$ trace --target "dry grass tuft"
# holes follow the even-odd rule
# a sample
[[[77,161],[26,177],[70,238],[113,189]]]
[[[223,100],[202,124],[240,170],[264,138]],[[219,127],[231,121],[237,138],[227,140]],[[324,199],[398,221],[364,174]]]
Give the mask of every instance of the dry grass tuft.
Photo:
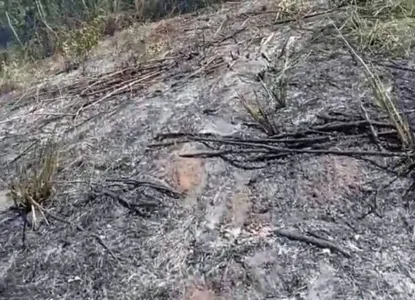
[[[367,80],[373,92],[375,99],[375,104],[387,114],[389,119],[397,131],[403,146],[408,149],[412,149],[415,145],[415,139],[408,120],[406,116],[399,111],[392,96],[383,83],[377,74],[375,74],[373,66],[369,65],[353,48],[343,35],[340,30],[336,27],[337,30],[345,44],[350,51],[363,68]]]
[[[264,92],[261,98],[254,91],[255,97],[255,103],[250,105],[243,95],[238,94],[238,98],[246,111],[266,134],[272,136],[278,133],[277,127],[274,122],[272,116],[278,111],[286,107],[287,105],[287,95],[289,84],[291,81],[291,72],[304,56],[300,53],[292,50],[292,41],[291,37],[288,37],[282,46],[277,56],[272,60],[263,53],[262,55],[268,63],[268,67],[257,75],[257,79],[260,83]],[[269,38],[264,42],[263,47],[272,39]]]
[[[45,143],[36,147],[32,153],[32,157],[29,161],[27,165],[18,166],[16,178],[10,183],[9,188],[16,208],[20,211],[25,214],[32,212],[33,222],[32,226],[36,227],[36,215],[39,214],[47,221],[43,213],[44,209],[49,205],[54,191],[53,179],[58,165],[58,150],[57,143],[51,140],[50,140]]]
[[[413,34],[415,27],[415,2],[411,0],[375,0],[365,1],[351,0],[347,8],[348,14],[348,18],[344,25],[347,35],[355,41],[360,50],[376,54],[382,53],[391,54],[398,56],[407,56],[415,45],[415,35]]]
[[[258,97],[256,97],[256,106],[251,106],[246,99],[242,94],[238,94],[238,98],[240,102],[243,106],[246,111],[255,121],[263,132],[270,136],[278,134],[277,128],[272,119],[272,118],[268,112],[266,112],[266,108],[259,102]]]
[[[278,11],[275,18],[275,21],[290,19],[295,18],[300,18],[302,14],[304,14],[312,5],[313,1],[305,0],[280,0],[282,1],[278,1],[277,10]]]

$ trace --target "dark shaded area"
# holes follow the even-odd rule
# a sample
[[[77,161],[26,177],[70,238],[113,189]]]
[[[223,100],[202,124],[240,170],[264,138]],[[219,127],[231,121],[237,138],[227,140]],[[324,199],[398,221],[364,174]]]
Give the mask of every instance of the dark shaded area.
[[[13,38],[13,34],[11,30],[8,26],[3,26],[0,26],[0,47],[4,49],[6,49],[10,43],[11,43]]]
[[[93,20],[97,17],[105,17],[113,14],[118,15],[126,15],[134,21],[141,20],[158,20],[165,17],[192,12],[218,2],[223,2],[220,0],[152,0],[136,1],[132,0],[114,1],[105,2],[96,0],[63,0],[49,1],[42,4],[42,15],[34,1],[18,0],[12,5],[5,6],[10,18],[13,26],[28,55],[34,58],[42,58],[47,57],[55,53],[59,39],[56,35],[63,31],[69,31],[80,27]],[[12,43],[18,46],[20,46],[8,24],[7,18],[5,14],[0,14],[0,24],[5,24],[0,27],[0,46],[5,48]]]

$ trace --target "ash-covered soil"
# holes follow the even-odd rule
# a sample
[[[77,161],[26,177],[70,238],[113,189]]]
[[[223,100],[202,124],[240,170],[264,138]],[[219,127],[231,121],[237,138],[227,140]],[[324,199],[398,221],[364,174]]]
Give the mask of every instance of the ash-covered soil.
[[[242,95],[248,102],[267,101],[257,75],[274,63],[288,38],[287,48],[299,62],[290,71],[286,107],[275,111],[273,121],[278,134],[325,124],[319,116],[337,113],[350,116],[362,116],[361,103],[365,104],[374,119],[377,111],[360,67],[333,33],[325,17],[306,18],[303,22],[274,22],[273,3],[230,3],[202,14],[179,17],[146,26],[149,36],[156,33],[160,40],[172,36],[170,53],[139,65],[116,64],[104,56],[91,58],[89,74],[76,71],[53,78],[46,86],[32,89],[23,96],[3,97],[0,122],[1,136],[0,154],[4,166],[0,173],[6,184],[18,164],[24,164],[29,146],[38,140],[54,135],[62,139],[61,161],[56,181],[56,194],[48,210],[60,220],[48,216],[49,225],[43,220],[38,229],[26,231],[26,247],[22,247],[22,222],[7,206],[7,195],[0,193],[0,299],[174,299],[197,300],[242,299],[415,299],[414,208],[409,197],[403,197],[411,182],[410,178],[398,178],[386,169],[398,160],[393,157],[297,153],[260,161],[230,152],[226,157],[182,157],[184,153],[209,150],[212,145],[190,139],[155,147],[158,135],[170,132],[181,132],[195,135],[210,134],[217,138],[240,137],[248,139],[267,138],[237,99]],[[414,70],[411,61],[400,61],[407,69],[379,67],[384,80],[392,87],[407,110],[412,109]],[[349,137],[336,139],[331,134],[328,149],[377,150],[375,146],[358,131]],[[321,6],[310,8],[310,13],[328,9]],[[106,65],[104,76],[95,66]],[[284,235],[287,231],[297,233],[297,238]],[[310,244],[300,237],[314,238]],[[227,149],[223,144],[214,151]]]

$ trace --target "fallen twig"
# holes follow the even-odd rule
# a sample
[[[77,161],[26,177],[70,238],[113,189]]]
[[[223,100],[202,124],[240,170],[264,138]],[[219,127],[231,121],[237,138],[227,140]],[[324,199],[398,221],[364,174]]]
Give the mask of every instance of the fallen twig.
[[[270,154],[275,153],[298,154],[323,154],[343,156],[369,156],[392,157],[407,157],[407,154],[403,153],[386,152],[370,151],[363,151],[341,150],[332,150],[310,149],[299,149],[281,148],[273,147],[272,151],[263,151],[256,149],[246,149],[247,151],[236,150],[222,151],[216,151],[218,152],[211,151],[209,152],[205,151],[189,153],[180,154],[181,157],[188,157],[186,158],[195,157],[209,157],[220,156],[225,154],[240,153],[263,153],[265,152]],[[266,145],[262,145],[263,147],[268,146]]]
[[[282,147],[278,147],[270,145],[258,143],[248,142],[242,142],[234,140],[230,140],[214,138],[196,137],[191,137],[190,140],[197,141],[211,142],[215,142],[225,144],[245,146],[256,147],[267,149],[273,151],[271,152],[298,154],[329,154],[347,156],[370,156],[393,157],[406,157],[409,155],[406,153],[390,152],[368,151],[348,150],[326,149],[295,149]]]
[[[400,66],[394,62],[388,63],[380,62],[374,59],[371,62],[380,66],[388,68],[395,69],[403,71],[415,73],[415,69],[413,68],[406,67]]]
[[[123,183],[132,185],[136,187],[143,186],[152,188],[161,192],[164,192],[170,195],[171,197],[175,198],[179,198],[183,195],[182,194],[178,192],[167,186],[152,182],[148,181],[131,179],[127,178],[123,178],[119,179],[108,179],[105,181],[110,182],[121,182]]]
[[[185,80],[187,80],[199,74],[208,69],[213,62],[215,62],[216,59],[221,59],[221,57],[215,56],[207,61],[206,64],[201,67],[197,70],[192,73],[185,78]]]
[[[276,229],[272,231],[278,235],[289,239],[303,242],[311,244],[324,249],[329,249],[335,252],[338,252],[342,254],[347,258],[351,258],[352,256],[351,254],[344,250],[339,246],[330,241],[314,237],[308,236],[305,235],[297,231],[290,230],[284,229]]]
[[[354,121],[348,122],[335,122],[310,128],[310,130],[315,131],[337,131],[335,130],[345,131],[345,129],[356,128],[364,126],[371,126],[369,125],[380,127],[389,128],[393,128],[395,127],[391,124],[386,122],[372,121],[370,122],[365,119],[365,120]],[[305,130],[306,134],[309,131]]]
[[[160,71],[156,71],[145,76],[128,83],[118,88],[95,101],[88,103],[80,108],[78,110],[75,115],[77,116],[81,113],[80,112],[84,110],[100,103],[113,96],[126,91],[127,90],[131,88],[136,84],[148,79],[158,76],[158,75],[162,73]]]
[[[234,39],[236,35],[237,35],[242,32],[246,30],[247,27],[245,26],[241,28],[236,30],[232,33],[219,39],[215,41],[210,42],[205,44],[205,48],[208,47],[212,46],[216,44],[219,44],[229,39]]]
[[[34,146],[40,142],[38,139],[36,139],[27,147],[13,159],[9,162],[8,161],[7,165],[10,165],[14,163],[29,152]]]
[[[221,150],[201,151],[190,153],[185,153],[178,155],[181,157],[191,158],[194,157],[204,157],[202,158],[214,157],[231,154],[237,154],[258,153],[266,153],[270,152],[265,149],[262,149],[251,148],[247,149],[237,149]]]
[[[274,25],[278,25],[296,22],[300,20],[310,19],[311,18],[329,14],[335,12],[339,10],[339,8],[334,8],[336,9],[325,10],[327,11],[318,12],[295,18],[294,18],[279,20],[273,23]]]
[[[150,204],[149,203],[141,204],[143,205],[137,204],[133,204],[129,202],[121,195],[115,193],[106,189],[101,192],[102,194],[111,198],[119,202],[121,206],[122,206],[142,217],[147,218],[150,216],[139,207],[142,206],[149,206]],[[156,204],[152,203],[151,204],[152,207],[157,206]]]
[[[336,131],[344,132],[348,129],[354,128],[365,127],[370,126],[370,125],[382,128],[395,128],[391,123],[375,121],[369,122],[366,120],[357,120],[359,121],[354,121],[334,122],[322,125],[315,126],[308,129],[291,132],[282,133],[277,135],[270,136],[266,141],[274,141],[276,142],[288,138],[303,137],[307,135],[325,132]],[[163,140],[169,138],[190,137],[199,136],[191,133],[187,133],[177,132],[175,133],[168,133],[160,134],[155,137],[156,140]],[[294,143],[294,140],[289,141]]]
[[[151,143],[146,146],[149,148],[164,147],[168,146],[172,146],[180,144],[186,143],[190,142],[186,139],[182,140],[177,140],[165,142],[161,142]]]

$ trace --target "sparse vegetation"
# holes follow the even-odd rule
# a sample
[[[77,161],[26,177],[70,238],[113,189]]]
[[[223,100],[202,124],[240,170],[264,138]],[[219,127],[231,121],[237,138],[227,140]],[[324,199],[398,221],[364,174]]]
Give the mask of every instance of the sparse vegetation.
[[[268,67],[259,73],[257,78],[262,88],[261,97],[255,92],[255,103],[250,103],[241,95],[237,95],[244,108],[266,134],[271,136],[279,133],[273,119],[280,109],[281,110],[287,106],[287,95],[289,84],[291,80],[291,76],[290,72],[299,62],[304,56],[291,50],[291,40],[289,36],[282,46],[277,57],[272,60],[263,53],[264,58],[268,61]]]
[[[79,65],[86,60],[92,48],[106,35],[112,35],[118,30],[129,26],[135,22],[152,20],[171,15],[190,12],[219,1],[213,0],[199,0],[195,1],[185,0],[139,0],[109,1],[87,0],[58,0],[38,1],[16,0],[14,1],[0,1],[0,8],[3,12],[0,16],[0,41],[3,46],[8,45],[6,50],[2,51],[2,64],[0,84],[0,90],[9,91],[16,87],[25,80],[21,78],[14,78],[7,69],[19,69],[19,74],[24,66],[31,62],[55,55],[61,56],[65,62],[64,70],[70,70]],[[24,67],[26,72],[32,77],[31,71]]]
[[[28,163],[23,165],[18,165],[16,172],[16,177],[9,185],[10,192],[16,208],[24,217],[25,227],[27,221],[26,217],[28,213],[32,213],[32,226],[36,228],[37,216],[40,215],[46,220],[43,211],[50,204],[54,191],[53,179],[55,174],[58,162],[58,150],[56,142],[50,140],[45,143],[32,147],[35,149],[30,149]]]
[[[2,35],[3,43],[9,43],[12,47],[14,52],[18,51],[20,57],[37,59],[52,55],[58,51],[71,54],[83,54],[93,47],[104,34],[112,35],[115,31],[129,25],[134,21],[143,21],[152,20],[169,15],[189,12],[215,2],[202,0],[194,1],[175,1],[148,0],[132,1],[128,0],[120,1],[108,1],[86,0],[71,1],[67,0],[37,1],[16,0],[12,1],[0,2],[0,8],[4,10],[4,14],[0,16],[0,23],[7,34]]]
[[[359,50],[371,54],[377,54],[381,53],[389,56],[402,55],[408,55],[415,44],[415,38],[413,34],[415,27],[415,2],[408,0],[370,0],[364,1],[352,0],[346,3],[349,15],[349,17],[341,29],[336,28],[341,38],[348,49],[357,61],[362,67],[374,97],[375,103],[382,111],[386,113],[389,119],[396,129],[400,139],[404,148],[413,149],[415,140],[412,130],[406,115],[399,110],[393,95],[385,87],[382,81],[376,73],[373,65],[362,58],[348,41],[347,37],[356,44]]]
[[[406,148],[413,148],[415,140],[410,126],[406,116],[399,111],[393,98],[393,97],[385,87],[382,81],[376,73],[372,70],[375,69],[362,59],[345,38],[338,29],[337,29],[342,39],[347,47],[363,68],[365,74],[368,82],[372,90],[376,105],[385,112],[397,131],[402,144]]]
[[[277,129],[272,119],[272,116],[267,112],[267,108],[265,107],[259,102],[258,97],[256,97],[256,105],[250,105],[247,101],[243,95],[238,95],[239,100],[248,114],[252,117],[259,127],[265,133],[270,136],[277,134]]]
[[[82,60],[86,59],[89,51],[95,46],[96,46],[101,38],[104,31],[105,21],[102,17],[97,17],[88,23],[83,25],[79,30],[63,32],[62,37],[59,39],[58,50],[64,57],[73,60]]]
[[[415,2],[411,0],[369,0],[365,1],[353,0],[347,1],[347,12],[348,18],[343,27],[346,36],[349,37],[358,45],[359,49],[374,54],[383,54],[399,56],[404,56],[409,54],[415,44],[415,37],[413,33],[415,29]]]

